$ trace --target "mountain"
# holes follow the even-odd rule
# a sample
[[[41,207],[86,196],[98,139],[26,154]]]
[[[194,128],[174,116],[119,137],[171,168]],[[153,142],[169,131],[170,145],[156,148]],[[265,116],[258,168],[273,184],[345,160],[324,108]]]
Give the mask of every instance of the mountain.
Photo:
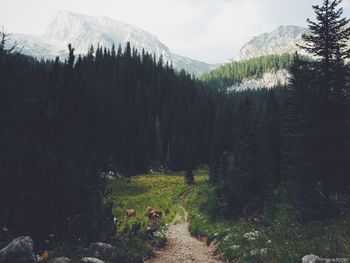
[[[173,65],[176,69],[184,69],[189,72],[197,75],[210,70],[211,65],[172,53],[167,46],[160,41],[157,37],[137,27],[102,16],[91,16],[79,14],[67,11],[61,11],[55,15],[42,35],[36,35],[14,34],[11,36],[13,41],[17,41],[20,47],[23,47],[22,53],[40,58],[67,57],[67,44],[71,43],[77,54],[86,54],[91,45],[98,46],[96,45],[111,47],[114,42],[116,46],[120,43],[124,46],[129,41],[140,53],[144,48],[146,52],[154,53],[158,59],[162,55],[165,61],[172,61]]]
[[[228,91],[238,90],[255,89],[264,87],[267,88],[272,88],[278,85],[286,85],[289,81],[290,75],[288,71],[289,66],[292,60],[292,56],[287,54],[294,54],[297,50],[299,54],[306,55],[305,51],[298,48],[297,44],[303,44],[302,35],[311,33],[307,28],[289,25],[286,26],[279,26],[276,30],[255,37],[243,46],[240,50],[238,56],[227,63],[219,66],[207,73],[206,76],[213,76],[227,80],[231,80],[233,83],[226,87]],[[249,69],[248,71],[243,74],[239,81],[234,81],[242,70],[240,69],[237,73],[237,68]],[[253,69],[260,69],[255,74]],[[279,65],[277,68],[275,65]]]
[[[288,69],[292,62],[293,58],[292,54],[298,51],[301,55],[306,55],[305,51],[298,49],[297,44],[303,44],[302,35],[311,33],[306,28],[295,26],[280,26],[275,30],[253,38],[241,48],[238,56],[227,62],[219,65],[215,65],[210,71],[202,75],[201,79],[208,81],[218,88],[223,88],[232,91],[252,89],[263,88],[272,88],[278,85],[286,85],[289,81],[290,76]]]
[[[279,70],[269,70],[263,73],[261,77],[254,76],[245,78],[240,82],[232,85],[232,86],[227,87],[227,92],[234,91],[241,91],[250,89],[267,88],[273,88],[280,85],[287,85],[289,82],[290,78],[290,74],[288,70],[286,69],[281,69]]]
[[[263,88],[272,88],[281,85],[285,85],[289,82],[290,76],[288,70],[293,62],[294,58],[292,54],[285,53],[281,55],[274,54],[262,56],[245,60],[232,61],[214,68],[210,71],[202,75],[200,78],[218,89],[230,91]]]
[[[255,37],[241,48],[238,57],[239,60],[244,60],[265,55],[275,54],[292,53],[297,51],[302,54],[306,54],[298,48],[296,44],[303,44],[302,35],[310,33],[308,29],[303,27],[295,26],[279,26],[277,29],[269,33],[266,33],[259,36]]]

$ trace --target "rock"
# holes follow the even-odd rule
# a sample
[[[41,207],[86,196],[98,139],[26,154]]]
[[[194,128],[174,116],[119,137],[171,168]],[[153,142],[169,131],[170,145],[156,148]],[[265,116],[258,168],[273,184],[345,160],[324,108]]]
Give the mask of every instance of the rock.
[[[350,259],[348,258],[321,258],[317,256],[311,254],[311,255],[304,256],[302,259],[302,263],[350,263]]]
[[[82,257],[81,263],[103,263],[105,262],[96,258],[90,257],[84,257],[83,259]]]
[[[302,258],[302,263],[316,263],[316,261],[320,259],[318,256],[311,254],[312,255],[307,255]]]
[[[89,255],[90,255],[97,258],[106,259],[110,259],[113,255],[115,251],[115,247],[109,244],[100,242],[94,242],[96,243],[91,243],[89,247]]]
[[[3,263],[37,263],[37,261],[33,248],[33,242],[31,238],[27,236],[25,237],[19,237],[13,240],[13,241],[0,251],[0,262]]]
[[[253,256],[260,255],[264,256],[267,255],[268,251],[268,248],[264,248],[260,249],[255,249],[250,251],[250,255]]]
[[[71,260],[68,258],[64,257],[60,257],[58,258],[54,258],[49,261],[51,263],[71,263]]]

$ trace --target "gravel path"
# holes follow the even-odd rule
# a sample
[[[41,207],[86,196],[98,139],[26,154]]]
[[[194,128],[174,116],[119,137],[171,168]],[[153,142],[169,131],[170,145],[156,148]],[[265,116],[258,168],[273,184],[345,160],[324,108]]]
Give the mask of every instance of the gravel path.
[[[167,238],[167,244],[163,249],[156,251],[156,256],[153,258],[146,261],[146,263],[198,263],[219,263],[223,262],[214,257],[210,252],[208,248],[205,243],[191,236],[188,230],[187,214],[184,210],[185,215],[183,217],[177,214],[168,230],[166,234]],[[181,223],[175,224],[180,221]]]

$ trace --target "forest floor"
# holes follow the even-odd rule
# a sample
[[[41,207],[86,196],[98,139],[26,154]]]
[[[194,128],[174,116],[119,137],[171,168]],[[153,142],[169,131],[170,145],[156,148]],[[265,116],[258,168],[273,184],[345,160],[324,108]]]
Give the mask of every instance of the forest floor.
[[[222,262],[213,255],[215,251],[211,251],[205,243],[194,237],[189,233],[189,224],[187,221],[187,212],[182,208],[184,212],[183,214],[177,213],[170,226],[166,232],[166,236],[167,240],[165,247],[162,248],[156,251],[155,257],[144,262],[149,263],[164,263],[162,262],[175,263],[181,262],[188,263],[196,262],[201,263],[217,263]]]

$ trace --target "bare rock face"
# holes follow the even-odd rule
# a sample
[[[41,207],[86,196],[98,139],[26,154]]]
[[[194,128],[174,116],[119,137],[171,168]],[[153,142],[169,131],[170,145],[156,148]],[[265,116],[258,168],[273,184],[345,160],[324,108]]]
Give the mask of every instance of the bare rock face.
[[[9,244],[4,248],[0,250],[0,262],[3,263],[37,263],[37,261],[33,248],[33,242],[31,238],[27,236],[25,237],[19,237],[15,239]]]
[[[305,56],[305,53],[297,47],[297,44],[303,44],[302,35],[311,33],[307,28],[295,26],[279,26],[277,29],[271,32],[263,34],[259,36],[255,37],[249,42],[242,47],[240,51],[238,56],[240,60],[244,60],[256,57],[273,54],[280,54],[287,53],[292,54],[297,51]]]
[[[291,76],[289,72],[285,69],[280,69],[282,70],[274,71],[268,71],[263,74],[262,77],[258,78],[259,77],[254,77],[243,79],[241,83],[232,85],[232,86],[227,88],[228,92],[232,91],[253,90],[261,88],[268,88],[268,89],[281,85],[287,85],[289,82]]]
[[[115,251],[115,247],[109,244],[100,242],[94,242],[96,243],[91,243],[89,247],[89,255],[90,255],[97,258],[106,259],[110,259],[113,255]]]

